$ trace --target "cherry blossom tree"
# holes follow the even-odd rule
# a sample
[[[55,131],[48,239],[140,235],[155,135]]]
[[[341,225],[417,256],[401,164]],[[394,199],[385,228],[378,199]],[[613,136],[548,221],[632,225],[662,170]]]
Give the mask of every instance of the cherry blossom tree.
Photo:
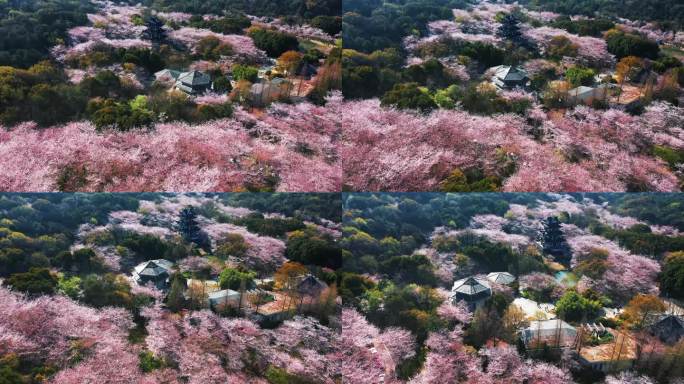
[[[469,310],[467,304],[463,301],[459,301],[455,304],[452,303],[451,300],[445,300],[437,309],[437,314],[441,317],[449,321],[454,321],[458,322],[462,324],[468,324],[472,319],[473,314]]]
[[[677,176],[660,161],[640,149],[647,142],[671,145],[681,140],[682,113],[680,108],[665,104],[652,105],[643,116],[633,116],[615,110],[599,111],[580,106],[557,119],[543,121],[543,130],[548,133],[548,140],[540,143],[526,133],[533,129],[523,117],[504,115],[492,117],[475,116],[459,110],[438,110],[426,116],[379,106],[378,100],[351,101],[347,102],[331,99],[327,106],[338,110],[342,117],[343,139],[340,150],[345,183],[355,190],[415,191],[435,190],[454,169],[481,169],[487,174],[497,175],[501,172],[503,154],[517,165],[515,172],[503,181],[503,191],[624,191],[631,185],[638,185],[656,191],[678,191],[679,187]],[[572,161],[578,147],[587,159],[580,162]],[[659,111],[663,116],[656,116],[650,111]]]
[[[262,185],[276,180],[275,188],[280,191],[335,191],[341,188],[341,172],[334,135],[339,128],[338,115],[331,109],[305,103],[291,106],[273,106],[272,112],[257,119],[245,112],[235,111],[235,118],[213,121],[193,126],[183,123],[158,123],[153,131],[109,132],[99,133],[91,123],[75,122],[62,126],[38,130],[32,123],[19,124],[10,131],[0,130],[0,167],[4,170],[0,176],[0,190],[16,190],[53,191],[58,189],[57,179],[75,169],[85,169],[85,178],[79,190],[136,191],[146,190],[181,191],[226,191],[243,189],[247,185]],[[308,148],[306,154],[301,151],[302,146]]]

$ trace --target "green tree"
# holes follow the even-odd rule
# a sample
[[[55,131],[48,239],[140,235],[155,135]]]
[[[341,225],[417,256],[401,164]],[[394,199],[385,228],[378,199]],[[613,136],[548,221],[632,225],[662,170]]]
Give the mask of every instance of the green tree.
[[[438,106],[428,92],[420,87],[419,83],[404,83],[402,84],[397,84],[381,98],[381,104],[384,106],[392,106],[401,109],[415,109],[424,112],[429,112]]]
[[[185,302],[184,292],[185,288],[185,280],[180,274],[176,274],[171,277],[171,285],[166,301],[167,306],[172,312],[177,312],[184,308],[186,303]]]
[[[660,49],[657,43],[648,39],[635,34],[626,33],[616,29],[612,29],[606,33],[605,38],[607,42],[608,51],[613,54],[619,59],[629,56],[634,56],[653,59],[657,59]]]
[[[218,38],[214,36],[206,36],[199,41],[196,48],[196,53],[201,57],[207,60],[218,60],[222,56],[227,56],[232,54],[233,50],[232,46],[226,43],[224,43]]]
[[[297,38],[294,36],[276,31],[258,28],[253,27],[249,29],[248,34],[252,39],[256,47],[265,51],[271,57],[278,57],[283,53],[289,50],[297,50],[299,44]]]
[[[102,275],[91,274],[84,278],[82,284],[83,292],[82,297],[82,301],[92,306],[99,308],[107,306],[115,306],[131,308],[132,298],[129,285],[125,278],[109,273]]]
[[[600,302],[588,299],[581,295],[576,290],[569,290],[556,302],[556,312],[558,316],[567,321],[580,321],[586,319],[592,319],[597,316],[601,306]]]
[[[249,245],[245,241],[243,236],[239,234],[235,233],[229,233],[219,240],[215,253],[219,258],[225,259],[230,256],[239,257],[244,257],[249,248]]]
[[[214,90],[219,93],[228,93],[232,90],[232,86],[229,79],[225,76],[221,75],[214,78],[213,83]]]
[[[667,255],[665,259],[660,277],[661,288],[665,294],[669,295],[675,298],[682,299],[684,298],[684,251],[674,252]]]
[[[246,80],[253,83],[258,80],[258,69],[252,66],[239,64],[234,64],[231,70],[234,81]]]
[[[311,264],[337,269],[341,267],[342,261],[341,248],[336,245],[334,239],[329,236],[321,234],[316,230],[312,228],[306,228],[308,229],[295,231],[289,234],[286,246],[286,255],[288,259],[309,265]]]
[[[67,271],[71,271],[83,273],[95,273],[103,271],[105,268],[103,261],[99,258],[91,248],[82,248],[72,252],[68,251],[64,251],[58,254],[53,261],[53,263]]]
[[[69,278],[64,276],[60,276],[57,287],[60,292],[69,297],[73,299],[79,299],[81,292],[81,284],[82,280],[77,276],[73,276]]]
[[[593,84],[595,73],[593,69],[581,67],[582,66],[573,66],[566,71],[565,74],[566,79],[575,87],[584,86],[588,86]]]
[[[27,272],[14,274],[9,276],[6,283],[15,290],[33,295],[50,294],[54,293],[58,280],[47,268],[32,268]]]
[[[247,289],[252,289],[255,285],[254,280],[256,277],[256,273],[251,271],[235,269],[233,268],[225,268],[221,273],[219,277],[219,282],[222,289],[226,289],[239,290],[243,283]]]

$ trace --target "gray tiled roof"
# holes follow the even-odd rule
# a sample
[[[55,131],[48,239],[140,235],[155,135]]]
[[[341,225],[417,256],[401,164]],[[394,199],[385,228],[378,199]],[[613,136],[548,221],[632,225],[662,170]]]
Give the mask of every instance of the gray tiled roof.
[[[185,72],[181,73],[178,77],[178,82],[179,82],[185,85],[192,86],[205,86],[211,84],[211,79],[209,75],[199,71],[191,71],[189,72]]]
[[[173,267],[173,263],[167,260],[163,259],[158,259],[154,260],[150,260],[142,263],[138,265],[134,268],[134,275],[141,276],[146,276],[151,277],[160,276],[165,273],[169,275]]]
[[[492,272],[487,275],[488,280],[498,284],[509,284],[515,281],[516,279],[513,275],[507,272]]]
[[[490,291],[490,286],[486,280],[478,277],[470,277],[455,281],[451,291],[455,293],[457,292],[462,294],[471,296],[476,295],[480,293]]]

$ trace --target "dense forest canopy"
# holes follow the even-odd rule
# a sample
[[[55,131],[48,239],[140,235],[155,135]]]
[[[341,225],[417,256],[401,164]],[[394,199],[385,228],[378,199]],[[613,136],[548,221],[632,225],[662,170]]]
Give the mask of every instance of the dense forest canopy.
[[[215,0],[205,1],[165,0],[146,0],[142,3],[150,6],[154,9],[179,11],[200,14],[222,14],[236,11],[258,16],[280,17],[286,15],[292,17],[300,17],[308,20],[318,16],[339,16],[341,11],[341,0],[255,0]],[[135,0],[130,3],[137,3]]]
[[[485,382],[524,381],[551,383],[633,382],[628,378],[643,375],[643,383],[665,382],[684,373],[679,364],[671,364],[681,344],[666,345],[646,333],[655,319],[665,316],[666,305],[675,309],[684,295],[684,237],[680,231],[683,197],[678,194],[612,194],[608,193],[552,194],[529,193],[511,194],[358,193],[345,195],[342,245],[344,260],[340,290],[344,306],[342,315],[344,348],[364,357],[365,352],[361,340],[377,349],[369,354],[390,354],[393,359],[367,357],[362,367],[349,358],[344,361],[345,376],[356,378],[391,370],[402,383],[461,383],[460,377]],[[591,369],[577,354],[584,357],[601,348],[613,348],[618,330],[638,339],[643,354],[636,354],[634,365],[621,374]],[[533,322],[560,319],[573,333],[573,352],[563,352],[546,339],[542,348],[528,343],[525,328],[538,332]],[[597,336],[579,334],[583,323],[604,325],[608,331]],[[506,370],[497,369],[504,355]]]
[[[404,37],[411,34],[425,33],[427,22],[435,20],[452,18],[452,8],[463,8],[470,2],[466,0],[412,0],[390,1],[374,0],[376,1],[352,0],[343,2],[343,47],[369,53],[387,48],[401,48],[401,44]]]
[[[684,25],[684,5],[681,1],[675,0],[566,0],[562,1],[550,0],[524,0],[519,3],[563,14],[574,15],[572,14],[591,16],[601,15],[602,16],[612,16],[625,18],[633,20],[650,21],[657,21],[673,29],[680,28]]]
[[[86,14],[96,9],[88,0],[23,0],[21,1],[6,1],[0,2],[0,66],[6,65],[22,68],[26,68],[49,56],[49,49],[67,37],[67,30],[75,26],[84,25],[88,22]]]
[[[75,384],[87,381],[109,383],[207,382],[330,383],[340,379],[336,340],[339,334],[335,270],[341,266],[341,251],[338,245],[341,202],[338,194],[309,194],[284,194],[250,194],[85,193],[18,194],[0,194],[0,320],[4,341],[0,350],[0,382],[9,384],[46,383]]]

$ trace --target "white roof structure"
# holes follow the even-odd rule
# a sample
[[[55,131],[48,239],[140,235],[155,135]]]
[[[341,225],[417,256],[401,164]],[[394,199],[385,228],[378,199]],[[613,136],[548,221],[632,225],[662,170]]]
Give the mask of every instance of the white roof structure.
[[[237,303],[240,299],[240,293],[236,291],[228,289],[224,289],[226,290],[221,290],[209,293],[208,298],[209,303],[211,306],[229,302]]]
[[[556,318],[555,309],[555,305],[548,303],[540,303],[523,297],[515,298],[512,304],[516,306],[522,310],[528,319],[532,319],[537,318],[538,320],[542,314],[546,319],[552,319]]]
[[[549,347],[562,348],[568,348],[573,346],[576,340],[577,334],[577,330],[571,325],[560,319],[534,321],[530,322],[530,326],[522,330],[521,337],[527,348],[541,348],[545,345]]]
[[[568,95],[578,101],[586,102],[593,99],[600,98],[604,98],[608,89],[612,87],[612,84],[601,84],[596,87],[581,86],[568,91]]]
[[[483,279],[479,277],[471,277],[473,276],[455,281],[452,288],[452,294],[457,292],[466,295],[476,295],[480,293],[489,291],[491,294],[491,289],[487,280]]]
[[[173,81],[177,80],[181,72],[179,71],[167,69],[163,69],[155,73],[154,75],[157,80],[164,81]]]
[[[513,275],[507,272],[492,272],[487,275],[487,279],[491,282],[498,284],[507,285],[512,283],[517,279]]]

